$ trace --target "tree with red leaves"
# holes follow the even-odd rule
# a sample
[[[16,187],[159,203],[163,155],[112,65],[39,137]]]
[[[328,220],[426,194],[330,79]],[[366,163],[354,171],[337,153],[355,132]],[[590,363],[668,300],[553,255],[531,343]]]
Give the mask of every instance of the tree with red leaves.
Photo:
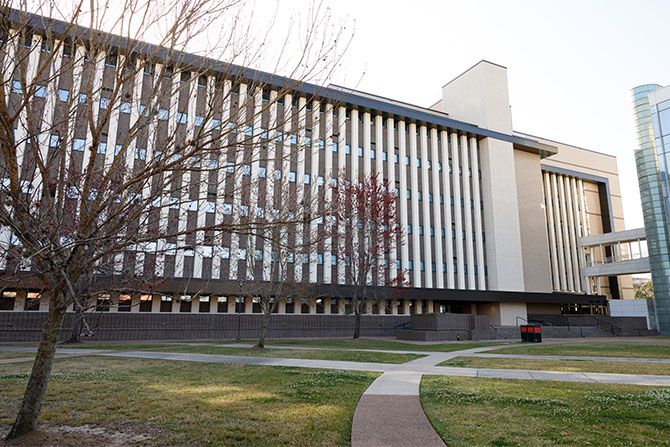
[[[340,174],[333,184],[333,207],[331,222],[327,227],[335,247],[338,266],[338,283],[344,283],[350,286],[352,306],[355,315],[354,340],[360,337],[361,316],[367,303],[384,301],[405,284],[406,272],[398,270],[396,264],[396,252],[398,247],[404,243],[398,220],[397,207],[397,198],[386,180],[380,180],[377,174],[372,174],[363,178],[360,183],[351,183],[344,174]]]

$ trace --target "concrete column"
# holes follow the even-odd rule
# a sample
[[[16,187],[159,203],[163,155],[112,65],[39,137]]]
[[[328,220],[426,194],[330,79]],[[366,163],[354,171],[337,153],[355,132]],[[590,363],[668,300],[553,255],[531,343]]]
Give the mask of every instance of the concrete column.
[[[472,169],[472,192],[474,204],[474,221],[475,241],[476,263],[478,267],[477,282],[477,288],[480,290],[486,290],[486,285],[485,268],[483,242],[483,235],[481,202],[479,169],[478,154],[478,147],[477,138],[470,138],[470,157]]]
[[[552,195],[554,210],[557,248],[560,282],[560,286],[556,288],[559,290],[568,290],[567,285],[567,279],[565,267],[565,251],[563,243],[563,235],[561,223],[559,221],[561,214],[561,208],[559,202],[557,179],[556,174],[552,173],[551,172]]]
[[[560,290],[560,279],[558,267],[558,259],[555,230],[554,210],[551,191],[551,182],[549,173],[545,172],[544,175],[544,192],[546,216],[549,228],[549,238],[551,262],[552,267],[553,289],[556,290]]]
[[[324,314],[331,314],[331,298],[323,298],[323,300]]]
[[[458,137],[455,132],[450,135],[450,140],[452,163],[452,169],[453,201],[453,213],[455,228],[455,240],[457,272],[457,289],[466,289],[464,267],[464,248],[462,218],[463,214],[461,204],[461,181],[458,145]],[[450,198],[445,198],[445,200],[450,200]]]
[[[413,229],[411,237],[413,251],[412,256],[414,264],[412,287],[422,287],[420,263],[422,261],[420,248],[421,244],[419,231],[420,221],[418,193],[419,193],[418,179],[419,171],[417,160],[418,158],[417,148],[416,123],[409,123],[409,151],[410,163],[411,217],[412,225]]]
[[[574,281],[572,263],[570,252],[570,241],[568,216],[566,210],[567,198],[566,200],[564,177],[561,175],[557,177],[559,190],[561,219],[563,236],[563,245],[565,264],[567,282],[566,283],[565,290],[574,291]]]
[[[404,315],[409,315],[410,313],[410,300],[406,299],[404,300],[402,300],[402,304],[403,312]]]
[[[209,313],[217,313],[218,309],[218,296],[214,295],[210,295],[209,306]]]
[[[465,262],[468,266],[467,278],[467,288],[472,290],[476,288],[474,267],[474,260],[473,239],[472,235],[473,231],[472,220],[470,182],[470,170],[468,144],[468,137],[462,134],[460,138],[461,148],[461,163],[463,195],[463,209],[465,240],[465,251],[466,255]]]
[[[40,302],[39,309],[40,312],[45,312],[49,310],[49,299],[46,294],[42,294],[40,298]]]
[[[391,315],[397,315],[398,313],[398,300],[396,299],[392,299],[391,302],[390,306],[391,308]]]
[[[26,295],[27,294],[26,290],[17,290],[15,298],[14,307],[14,311],[22,311],[25,309],[25,305]],[[69,307],[68,310],[70,310]]]
[[[227,309],[227,313],[235,313],[236,311],[236,300],[237,298],[233,296],[234,297],[228,297]]]
[[[416,299],[418,300],[414,300],[414,306],[415,314],[422,314],[423,309],[422,308],[422,300]]]
[[[446,265],[446,273],[442,270],[441,266],[437,266],[438,275],[446,275],[446,287],[450,289],[455,288],[455,284],[453,268],[453,242],[451,232],[452,215],[450,203],[451,192],[449,166],[449,137],[447,131],[441,131],[440,135],[441,145],[442,178],[443,190],[443,204],[441,205],[444,215],[444,222],[445,236],[443,242],[445,247],[444,258]],[[439,202],[440,198],[438,197],[434,199]]]
[[[364,308],[365,310],[365,314],[369,315],[372,314],[372,307],[373,305],[371,300],[365,300]]]
[[[400,246],[401,266],[403,271],[407,271],[409,258],[409,240],[407,231],[408,217],[407,188],[408,190],[407,180],[406,153],[405,122],[401,120],[398,123],[399,168],[399,196],[398,200],[399,204],[400,225],[402,233],[402,239],[406,242]]]
[[[249,313],[247,314],[253,313],[253,299],[250,297],[245,297],[244,300],[244,313]]]
[[[434,230],[434,235],[431,243],[435,248],[435,262],[436,266],[435,279],[435,288],[444,288],[444,274],[442,268],[444,262],[442,249],[444,241],[442,237],[442,217],[441,213],[442,207],[440,200],[441,191],[439,179],[441,174],[439,168],[441,161],[439,157],[438,144],[438,133],[436,128],[430,129],[431,149],[432,173],[432,185],[433,203],[429,205],[432,207]],[[432,266],[431,268],[431,276],[432,274]]]
[[[154,313],[160,313],[161,295],[152,295],[151,308],[151,312]]]
[[[333,126],[333,105],[330,103],[325,103],[325,134],[323,138],[325,146],[324,155],[324,164],[325,168],[324,175],[325,203],[331,203],[333,190],[332,190],[329,177],[333,171],[333,154],[332,150],[333,144],[333,135],[335,132]],[[323,283],[328,284],[332,283],[332,275],[333,267],[331,261],[332,251],[332,240],[329,236],[324,239],[324,254]],[[330,313],[330,306],[327,311]]]
[[[309,314],[316,314],[317,312],[317,302],[316,298],[309,298],[308,302],[309,310]]]
[[[337,313],[342,315],[346,314],[346,306],[345,299],[343,298],[338,298],[337,301]]]
[[[118,312],[119,302],[119,295],[116,293],[112,292],[109,296],[110,302],[110,312]],[[173,303],[174,301],[174,296],[173,298]]]
[[[423,287],[433,288],[432,253],[433,241],[430,234],[431,222],[431,204],[429,198],[431,192],[430,187],[428,166],[429,164],[428,149],[427,130],[426,126],[420,126],[419,130],[420,138],[420,155],[422,160],[421,169],[421,189],[423,194],[422,207],[422,213],[424,230],[423,239],[423,260],[425,264],[425,271]],[[437,163],[433,168],[437,171]],[[436,230],[439,232],[439,228]]]
[[[386,148],[388,156],[387,159],[387,168],[386,173],[389,186],[392,192],[395,187],[395,145],[394,118],[387,118],[386,123],[387,135]],[[389,277],[394,278],[398,275],[397,264],[397,260],[400,254],[399,251],[400,247],[396,244],[389,252]],[[378,147],[381,142],[377,142]]]
[[[131,298],[131,307],[130,309],[131,313],[136,313],[140,311],[140,305],[141,299],[140,301],[140,296],[132,293]]]
[[[433,313],[434,311],[434,304],[433,300],[427,300],[426,305],[426,313]]]
[[[180,312],[180,308],[181,302],[178,294],[173,294],[172,297],[172,307],[171,312],[176,313]]]
[[[199,296],[197,297],[193,297],[191,301],[191,313],[199,313],[200,302],[200,298]]]
[[[283,298],[279,300],[277,304],[277,312],[280,314],[285,314],[286,312],[286,300]]]
[[[378,300],[378,306],[379,314],[381,315],[385,315],[386,313],[386,302],[388,302],[384,299],[380,299],[382,300]]]

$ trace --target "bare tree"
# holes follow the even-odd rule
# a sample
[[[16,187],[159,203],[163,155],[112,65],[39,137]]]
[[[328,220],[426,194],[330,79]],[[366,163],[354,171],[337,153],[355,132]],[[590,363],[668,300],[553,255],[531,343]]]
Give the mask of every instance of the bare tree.
[[[67,308],[80,312],[85,306],[78,291],[108,288],[101,275],[148,283],[168,276],[187,277],[184,258],[212,257],[212,272],[220,272],[222,243],[226,237],[237,248],[243,235],[264,232],[280,224],[260,212],[253,193],[259,182],[247,180],[248,174],[270,158],[281,163],[302,149],[296,145],[283,145],[269,158],[267,133],[296,132],[291,93],[305,81],[324,81],[335,65],[340,29],[327,26],[327,14],[317,6],[309,15],[311,21],[300,36],[301,47],[289,49],[295,65],[284,70],[289,77],[281,78],[244,68],[239,63],[257,63],[264,54],[265,41],[246,39],[250,32],[238,14],[245,2],[237,0],[126,0],[122,2],[80,2],[65,12],[56,2],[36,5],[29,11],[6,0],[0,6],[0,56],[2,60],[2,87],[0,91],[0,264],[4,283],[14,280],[18,284],[30,277],[41,284],[50,306],[26,390],[8,440],[35,429],[51,371],[56,345]],[[277,109],[281,104],[286,112],[264,121],[267,111]],[[193,42],[199,42],[205,50],[192,54]],[[303,108],[313,98],[304,96],[299,103]],[[294,214],[294,222],[302,222],[306,217]],[[284,64],[279,53],[276,66]],[[153,41],[151,45],[135,39]]]
[[[380,302],[389,298],[396,289],[405,285],[406,272],[396,268],[395,261],[396,250],[403,242],[396,210],[397,198],[386,180],[382,181],[375,172],[361,179],[360,183],[351,182],[345,173],[341,173],[332,187],[334,191],[331,221],[326,230],[333,240],[338,263],[342,263],[342,267],[338,272],[339,282],[350,285],[352,307],[355,315],[354,340],[360,337],[361,316],[368,302]]]

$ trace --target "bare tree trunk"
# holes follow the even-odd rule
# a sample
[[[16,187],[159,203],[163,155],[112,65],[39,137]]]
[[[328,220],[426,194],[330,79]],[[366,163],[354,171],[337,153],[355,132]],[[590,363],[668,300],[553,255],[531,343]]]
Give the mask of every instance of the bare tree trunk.
[[[42,330],[41,338],[37,353],[23,399],[15,421],[6,439],[11,440],[28,433],[36,429],[38,418],[45,395],[54,359],[55,352],[66,309],[63,303],[63,297],[53,294],[50,300],[50,310],[45,324]]]
[[[255,347],[257,349],[264,349],[264,346],[267,329],[271,315],[273,310],[273,306],[269,306],[265,311],[264,317],[262,325],[259,339]]]
[[[75,313],[73,320],[72,328],[72,332],[70,338],[64,344],[72,344],[81,343],[81,335],[83,323],[83,319],[80,313]]]
[[[353,339],[359,339],[360,337],[361,314],[360,306],[358,298],[355,298],[353,304],[355,315],[355,319],[354,332]]]

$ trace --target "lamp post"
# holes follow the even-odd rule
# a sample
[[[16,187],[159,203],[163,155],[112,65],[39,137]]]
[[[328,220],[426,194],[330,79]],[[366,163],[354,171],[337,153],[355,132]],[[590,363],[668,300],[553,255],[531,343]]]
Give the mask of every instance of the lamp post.
[[[239,301],[242,296],[243,283],[241,280],[239,283],[239,294],[237,298],[236,296],[237,307],[238,320],[237,323],[237,335],[236,339],[238,342],[241,338],[240,334],[241,332],[241,311],[243,303]]]

